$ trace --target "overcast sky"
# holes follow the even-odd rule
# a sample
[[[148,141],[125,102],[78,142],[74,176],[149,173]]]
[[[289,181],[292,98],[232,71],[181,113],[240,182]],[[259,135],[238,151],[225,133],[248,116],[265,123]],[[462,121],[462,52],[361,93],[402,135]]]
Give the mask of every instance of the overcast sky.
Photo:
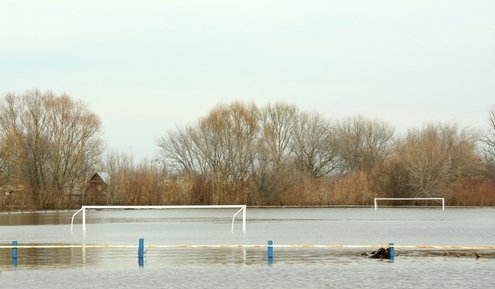
[[[219,103],[228,103],[236,100],[257,103],[260,107],[270,102],[286,101],[306,111],[314,111],[335,119],[358,114],[386,121],[399,130],[422,127],[424,123],[432,121],[456,121],[459,125],[485,130],[489,108],[495,104],[495,1],[491,0],[389,0],[292,1],[258,0],[158,0],[124,1],[92,0],[78,1],[0,0],[0,93],[14,92],[21,93],[34,88],[67,94],[86,103],[102,120],[104,137],[109,150],[132,153],[135,159],[153,158],[157,155],[156,139],[178,126],[192,124]]]

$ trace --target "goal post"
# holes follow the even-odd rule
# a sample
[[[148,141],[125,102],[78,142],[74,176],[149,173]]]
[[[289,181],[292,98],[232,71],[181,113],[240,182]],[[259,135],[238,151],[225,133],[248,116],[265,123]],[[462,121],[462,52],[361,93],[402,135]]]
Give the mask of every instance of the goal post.
[[[405,201],[424,200],[428,200],[441,201],[442,205],[442,210],[445,210],[445,199],[443,198],[374,198],[374,209],[377,210],[378,208],[378,201],[382,200],[387,201]]]
[[[86,210],[95,209],[108,209],[106,210],[115,209],[178,209],[238,209],[232,218],[231,232],[233,232],[234,228],[234,224],[236,216],[242,212],[242,226],[244,233],[246,230],[246,205],[175,205],[153,206],[118,206],[83,206],[77,211],[73,215],[71,219],[71,232],[73,231],[74,219],[76,215],[82,212],[82,230],[85,231],[86,229]]]

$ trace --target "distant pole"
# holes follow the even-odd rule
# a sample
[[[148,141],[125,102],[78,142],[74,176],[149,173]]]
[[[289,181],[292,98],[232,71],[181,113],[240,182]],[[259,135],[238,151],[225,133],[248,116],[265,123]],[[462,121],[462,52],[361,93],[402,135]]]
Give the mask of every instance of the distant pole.
[[[391,262],[394,262],[395,253],[394,244],[395,243],[389,243],[389,258]]]
[[[130,155],[131,167],[133,167],[133,147],[132,146],[128,147],[130,148]]]

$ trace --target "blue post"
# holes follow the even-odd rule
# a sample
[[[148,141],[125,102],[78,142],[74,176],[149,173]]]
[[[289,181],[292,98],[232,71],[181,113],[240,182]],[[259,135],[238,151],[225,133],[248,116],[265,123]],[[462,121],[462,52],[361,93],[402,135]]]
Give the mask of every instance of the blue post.
[[[139,267],[144,267],[144,239],[140,237],[139,242],[138,257],[138,261]]]
[[[17,248],[18,242],[16,241],[12,241],[12,247],[13,245],[12,252],[12,259],[17,259]]]
[[[274,241],[270,240],[268,242],[268,260],[271,261],[273,260],[273,242]]]
[[[392,263],[394,260],[395,254],[394,243],[389,243],[389,258]]]
[[[13,245],[12,252],[12,263],[15,268],[17,265],[17,260],[18,256],[17,247],[18,243],[15,239],[13,242],[12,240],[12,247]]]
[[[144,239],[142,238],[140,238],[139,241],[138,258],[144,258]]]

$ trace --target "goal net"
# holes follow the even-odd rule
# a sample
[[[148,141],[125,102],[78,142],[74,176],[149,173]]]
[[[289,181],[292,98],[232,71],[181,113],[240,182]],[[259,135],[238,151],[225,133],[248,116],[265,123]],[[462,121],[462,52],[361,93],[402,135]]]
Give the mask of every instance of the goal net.
[[[377,210],[378,208],[378,201],[385,201],[389,202],[398,201],[430,201],[441,202],[442,211],[443,210],[445,210],[445,202],[444,198],[374,198],[374,209]]]
[[[86,210],[116,210],[139,209],[143,210],[150,209],[208,209],[238,209],[232,217],[232,223],[231,230],[233,233],[234,227],[234,223],[237,215],[239,215],[242,211],[242,225],[243,231],[246,231],[246,205],[184,205],[172,206],[167,206],[82,206],[80,210],[76,211],[73,215],[71,221],[71,231],[73,231],[74,219],[77,214],[82,213],[82,231],[86,230]]]

